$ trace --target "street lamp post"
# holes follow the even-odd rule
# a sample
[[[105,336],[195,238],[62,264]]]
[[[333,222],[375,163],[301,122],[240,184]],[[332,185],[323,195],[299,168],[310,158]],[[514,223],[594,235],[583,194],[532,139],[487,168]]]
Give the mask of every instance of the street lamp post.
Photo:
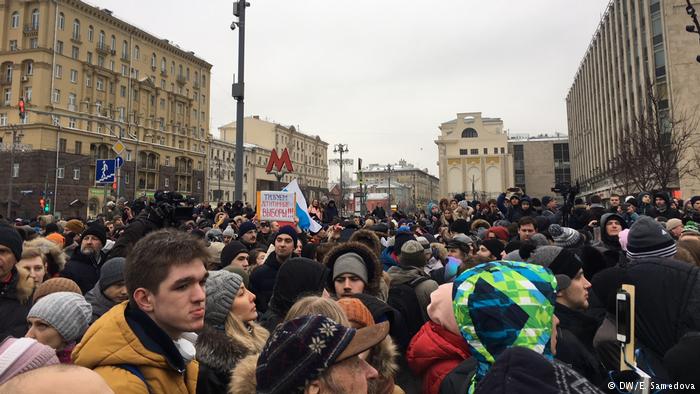
[[[239,18],[237,22],[233,22],[230,27],[232,30],[239,27],[238,54],[238,81],[232,85],[232,95],[237,102],[236,121],[236,137],[235,160],[235,186],[234,193],[236,201],[242,201],[243,194],[244,150],[244,57],[245,33],[245,12],[250,3],[246,1],[238,1],[233,3],[233,12],[235,16]]]
[[[340,206],[341,216],[343,215],[345,203],[344,198],[343,175],[343,153],[349,152],[347,144],[335,144],[333,153],[339,153],[340,157],[340,201]]]
[[[387,164],[388,180],[388,204],[389,212],[391,212],[391,176],[392,166],[389,164]]]
[[[223,192],[221,188],[221,161],[219,157],[218,156],[215,158],[217,162],[217,168],[218,188],[218,192],[219,196],[218,200],[220,203],[223,199]]]
[[[7,220],[11,220],[11,210],[13,185],[14,167],[14,160],[15,146],[18,142],[18,138],[21,138],[22,135],[18,133],[15,126],[11,126],[11,131],[6,133],[11,134],[10,162],[10,175],[8,183],[8,188],[7,207],[6,216]]]

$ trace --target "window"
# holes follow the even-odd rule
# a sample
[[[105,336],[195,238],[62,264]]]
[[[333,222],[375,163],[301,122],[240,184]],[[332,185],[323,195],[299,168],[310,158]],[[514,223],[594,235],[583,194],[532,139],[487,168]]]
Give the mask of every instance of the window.
[[[58,40],[56,44],[56,52],[59,54],[63,54],[64,45],[62,41]]]
[[[18,49],[18,47],[17,40],[10,40],[9,43],[9,50],[12,51],[17,51]]]
[[[478,151],[479,152],[477,148],[472,148],[474,149],[470,149],[470,154],[473,155],[478,155]]]
[[[129,175],[128,173],[124,173],[123,180],[124,178],[124,183],[128,185],[129,183]]]
[[[134,48],[133,52],[133,56],[134,60],[139,60],[140,58],[140,49],[138,45],[137,44]]]
[[[14,178],[18,178],[19,176],[19,163],[13,163],[12,173],[12,177]]]
[[[61,77],[62,79],[62,67],[60,64],[56,64],[55,67],[55,77],[60,79]]]
[[[483,153],[484,155],[488,154],[488,150],[487,148],[483,148]]]
[[[73,83],[77,83],[78,75],[78,71],[74,69],[71,69],[70,74],[70,81]]]
[[[75,46],[72,46],[71,57],[76,60],[80,59],[79,58],[79,47]]]
[[[120,86],[120,96],[122,97],[126,97],[126,86],[122,86],[124,85]]]
[[[128,59],[129,52],[128,43],[126,40],[124,40],[122,46],[122,58],[124,59]]]
[[[500,153],[503,154],[505,153],[505,148],[503,147],[500,148]]]
[[[498,152],[498,148],[496,147],[495,146],[493,150],[494,152],[492,153],[497,154]]]
[[[461,149],[459,150],[460,154],[460,155],[464,155],[464,156],[468,155],[468,149]]]
[[[66,144],[67,142],[65,138],[60,138],[59,141],[59,152],[64,153],[66,152]]]
[[[163,57],[161,61],[161,72],[165,73],[167,70],[167,62],[165,58]]]
[[[165,177],[167,178],[164,178],[164,186],[165,188],[169,188],[169,178]]]
[[[100,31],[98,37],[98,47],[103,49],[106,44],[105,41],[106,36],[104,31]]]
[[[93,26],[90,25],[88,28],[88,40],[89,42],[93,42],[94,34],[94,30]]]
[[[91,80],[91,76],[87,75],[85,76],[86,86],[87,87],[91,87],[92,85]]]
[[[55,103],[59,103],[60,101],[60,90],[58,89],[54,89],[52,96],[52,102]]]
[[[31,16],[31,25],[34,30],[37,30],[39,27],[39,18],[40,16],[39,11],[38,9],[34,9]]]
[[[61,167],[59,168],[57,168],[56,175],[57,178],[60,179],[64,179],[65,172],[65,168]]]
[[[128,77],[128,66],[123,64],[122,63],[121,70],[121,75],[125,77]]]
[[[71,118],[73,117],[69,118],[68,127],[71,128],[76,128],[76,124],[77,122],[76,118]]]
[[[97,77],[96,80],[96,89],[99,91],[104,91],[104,79],[101,77]]]
[[[12,13],[11,18],[11,23],[10,27],[14,29],[19,27],[20,21],[20,17],[18,12],[16,11]]]
[[[77,97],[75,93],[69,93],[68,98],[68,109],[71,111],[75,111],[76,109],[76,107]]]
[[[79,180],[80,178],[80,170],[79,168],[75,168],[73,171],[73,180]]]
[[[80,141],[75,141],[75,154],[81,154],[82,150],[82,142]]]
[[[32,87],[30,86],[28,86],[24,88],[24,96],[23,96],[26,102],[31,102],[32,96]]]
[[[110,71],[114,72],[115,66],[115,62],[112,60],[110,60],[110,68],[109,66]]]
[[[38,40],[35,36],[34,38],[30,38],[30,47],[31,49],[35,49],[38,48]]]
[[[111,45],[110,49],[114,51],[115,49],[116,51],[116,37],[113,35],[111,35]]]
[[[154,69],[155,70],[157,66],[157,57],[155,53],[152,53],[151,64],[152,69]]]
[[[98,58],[97,65],[100,67],[104,67],[105,59],[104,55],[98,54]]]
[[[78,41],[80,38],[80,21],[77,19],[76,18],[73,22],[72,39]]]
[[[174,76],[175,72],[175,62],[173,61],[171,61],[171,74],[173,74]]]
[[[0,126],[7,126],[7,114],[5,113],[0,113]]]
[[[62,30],[66,29],[65,28],[65,16],[63,13],[59,13],[58,18],[57,24],[59,29]]]
[[[478,136],[478,134],[476,130],[472,128],[468,128],[464,129],[461,136],[463,137],[461,138],[477,138]]]

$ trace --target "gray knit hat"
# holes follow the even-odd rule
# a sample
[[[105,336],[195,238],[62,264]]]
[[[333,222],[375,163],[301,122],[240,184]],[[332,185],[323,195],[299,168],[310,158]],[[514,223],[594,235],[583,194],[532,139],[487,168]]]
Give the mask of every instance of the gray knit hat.
[[[206,283],[206,300],[205,323],[219,330],[224,330],[225,322],[232,308],[233,301],[237,294],[242,284],[242,277],[237,274],[222,270],[217,271],[210,271]]]
[[[106,261],[100,269],[100,273],[99,286],[101,291],[103,291],[110,286],[117,283],[124,281],[124,270],[126,259],[122,257],[115,257]]]
[[[579,246],[583,243],[584,239],[581,233],[571,228],[567,227],[563,227],[558,224],[551,224],[548,229],[549,233],[552,237],[556,246],[574,248]]]
[[[648,216],[642,215],[631,227],[628,234],[627,249],[627,255],[630,260],[634,260],[649,257],[673,257],[677,251],[677,247],[675,242],[663,225],[652,218]]]
[[[92,308],[82,295],[70,292],[58,292],[49,294],[42,298],[32,307],[27,316],[41,319],[57,330],[64,340],[69,343],[75,341],[82,336],[87,329],[91,318]]]
[[[399,255],[399,265],[406,266],[420,267],[424,267],[427,261],[423,246],[419,242],[415,240],[410,240],[405,242],[401,248],[401,252]]]

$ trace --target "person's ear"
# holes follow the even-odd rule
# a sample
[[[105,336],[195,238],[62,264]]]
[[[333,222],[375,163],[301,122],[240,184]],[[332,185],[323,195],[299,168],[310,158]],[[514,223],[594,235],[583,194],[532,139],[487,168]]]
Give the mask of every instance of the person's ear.
[[[311,381],[306,387],[303,394],[318,394],[321,392],[320,385],[320,381],[318,379]]]
[[[139,288],[134,291],[133,298],[134,301],[139,308],[140,309],[145,312],[151,312],[155,309],[154,300],[153,294],[148,290],[144,288]]]

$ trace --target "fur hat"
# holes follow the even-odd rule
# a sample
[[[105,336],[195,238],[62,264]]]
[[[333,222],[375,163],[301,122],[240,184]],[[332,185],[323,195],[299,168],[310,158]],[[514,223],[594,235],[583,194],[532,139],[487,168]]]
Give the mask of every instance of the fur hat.
[[[427,263],[426,255],[425,255],[423,246],[419,242],[415,240],[410,240],[405,242],[401,248],[401,252],[399,256],[399,264],[403,266],[422,267]]]

